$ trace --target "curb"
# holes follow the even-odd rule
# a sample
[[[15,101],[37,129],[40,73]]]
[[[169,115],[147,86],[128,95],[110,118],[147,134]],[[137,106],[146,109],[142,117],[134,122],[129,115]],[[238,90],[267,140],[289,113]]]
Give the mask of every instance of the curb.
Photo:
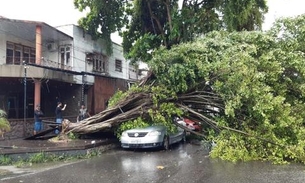
[[[95,143],[83,145],[70,146],[56,147],[44,147],[32,148],[26,147],[12,148],[8,148],[0,149],[0,155],[3,155],[10,158],[14,161],[16,161],[22,159],[26,159],[36,154],[41,153],[45,153],[48,155],[70,155],[74,156],[81,155],[86,155],[94,150],[101,151],[101,152],[107,150],[112,149],[118,146],[118,140],[116,139],[108,139]]]

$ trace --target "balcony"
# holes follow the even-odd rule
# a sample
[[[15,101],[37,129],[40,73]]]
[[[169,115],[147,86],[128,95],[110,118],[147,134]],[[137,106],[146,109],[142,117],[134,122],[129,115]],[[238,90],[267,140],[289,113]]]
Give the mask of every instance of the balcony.
[[[49,67],[53,68],[57,68],[59,69],[72,71],[72,66],[67,65],[63,64],[53,61],[49,60],[43,59],[41,61],[41,66]]]
[[[40,66],[32,63],[27,64],[29,65],[13,64],[6,64],[0,65],[0,77],[5,78],[23,78],[25,75],[25,69],[27,72],[27,77],[30,78],[42,79],[47,79],[61,81],[72,83],[74,83],[74,79],[73,78],[74,74],[72,72],[71,74],[72,67],[54,62],[47,61],[43,61]]]

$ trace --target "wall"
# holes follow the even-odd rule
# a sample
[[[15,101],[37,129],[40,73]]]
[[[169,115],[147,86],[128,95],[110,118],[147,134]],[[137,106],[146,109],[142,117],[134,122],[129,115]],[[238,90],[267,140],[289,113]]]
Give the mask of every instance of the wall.
[[[74,40],[73,49],[74,56],[75,60],[74,65],[74,70],[77,71],[81,72],[82,71],[87,72],[91,72],[93,67],[92,68],[92,64],[88,64],[86,61],[86,52],[92,52],[93,48],[93,43],[92,39],[90,35],[84,33],[84,30],[77,26],[71,25],[70,26],[73,30],[73,35],[69,35],[72,36]],[[87,75],[86,78],[85,82],[90,85],[92,85],[94,82],[94,76]],[[81,79],[83,78],[78,78]]]
[[[74,25],[63,25],[56,28],[74,38],[73,39],[74,43],[73,42],[74,64],[74,71],[81,71],[92,72],[92,64],[88,64],[85,60],[86,56],[85,52],[97,52],[102,54],[107,55],[105,48],[104,42],[102,39],[94,40],[92,38],[89,34],[85,33],[83,29],[78,26]],[[126,80],[130,79],[129,76],[129,62],[125,60],[123,52],[123,48],[119,45],[113,42],[113,53],[108,59],[108,63],[109,69],[108,67],[109,76],[116,78],[126,79]],[[122,72],[115,71],[115,60],[117,59],[122,61]],[[93,84],[95,78],[89,75],[87,78],[87,82]]]
[[[6,41],[5,36],[4,34],[0,34],[0,65],[6,63],[6,57],[5,59],[6,53]]]
[[[10,131],[5,133],[4,135],[4,139],[12,139],[25,138],[33,135],[34,124],[34,120],[33,118],[29,118],[24,121],[23,119],[10,119],[9,122],[11,126],[11,130]],[[69,119],[71,121],[74,119],[76,119],[76,116],[66,116],[65,119]],[[48,125],[47,124],[43,124],[43,130],[49,129]],[[41,118],[44,120],[49,121],[53,121],[53,119],[51,118]],[[52,134],[52,131],[50,134],[46,134],[48,135]]]
[[[73,25],[65,25],[57,27],[57,29],[67,34],[72,37],[73,37],[73,44],[72,48],[73,56],[73,71],[82,72],[82,71],[87,72],[91,72],[92,70],[92,64],[90,65],[85,61],[86,57],[86,52],[92,52],[94,47],[93,46],[93,42],[90,35],[84,33],[83,29],[77,26]],[[92,85],[94,82],[94,77],[89,75],[87,76],[86,77],[86,83]],[[80,84],[82,81],[82,76],[74,76],[75,80],[77,80]]]
[[[100,112],[106,109],[106,104],[110,97],[112,97],[117,90],[126,91],[128,87],[127,82],[127,81],[123,79],[114,78],[100,77],[96,77],[94,87],[91,89],[95,90],[93,91],[94,95],[94,100],[92,103],[95,114],[96,113]]]
[[[0,108],[8,112],[9,116],[9,120],[12,120],[12,132],[10,132],[12,137],[19,137],[20,131],[20,123],[14,121],[22,121],[24,117],[24,107],[26,107],[25,117],[32,122],[34,107],[34,78],[39,80],[41,83],[41,106],[45,116],[53,120],[55,117],[55,109],[57,101],[62,101],[63,103],[67,103],[67,107],[63,114],[64,116],[74,116],[71,120],[75,121],[81,101],[82,84],[81,76],[73,75],[73,72],[62,71],[56,70],[56,71],[33,66],[27,66],[27,82],[26,95],[24,93],[24,69],[23,65],[6,65],[6,45],[7,41],[35,48],[35,25],[30,29],[20,30],[18,34],[9,32],[15,29],[15,23],[9,22],[14,25],[7,27],[3,27],[4,24],[0,23],[0,30],[4,30],[0,34]],[[43,26],[42,33],[42,65],[45,66],[57,68],[61,68],[61,65],[58,63],[59,59],[59,53],[58,46],[63,45],[71,45],[71,59],[70,66],[74,66],[73,43],[73,39],[48,26]],[[55,51],[48,51],[47,44],[54,41],[58,43]],[[8,107],[12,103],[9,101],[15,101],[16,104],[13,109]],[[26,98],[26,104],[24,104],[24,95]],[[82,64],[78,71],[82,71]],[[31,130],[32,132],[32,125],[30,125]]]
[[[34,43],[27,40],[14,35],[10,35],[8,31],[8,33],[3,31],[0,35],[0,65],[2,64],[6,64],[6,45],[7,41],[9,41],[15,43],[21,44],[25,46],[33,47],[34,49],[35,45]]]
[[[9,120],[11,127],[11,131],[5,133],[4,136],[5,139],[11,139],[22,138],[26,136],[28,136],[33,133],[34,122],[34,119],[27,119],[25,124],[24,121],[25,120],[20,119],[17,119],[13,120]],[[25,131],[23,130],[24,128],[25,126]]]
[[[123,49],[120,45],[116,44],[113,44],[113,53],[110,58],[109,61],[109,74],[114,77],[119,78],[125,79],[129,79],[129,62],[126,61],[124,57]],[[121,60],[122,62],[122,72],[116,71],[115,68],[115,60]]]

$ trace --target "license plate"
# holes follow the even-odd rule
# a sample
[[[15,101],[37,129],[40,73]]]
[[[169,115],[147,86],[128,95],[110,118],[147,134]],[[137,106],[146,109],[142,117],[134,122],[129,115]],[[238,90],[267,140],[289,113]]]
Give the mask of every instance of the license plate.
[[[138,139],[136,140],[132,140],[129,142],[134,143],[140,143],[142,141]]]

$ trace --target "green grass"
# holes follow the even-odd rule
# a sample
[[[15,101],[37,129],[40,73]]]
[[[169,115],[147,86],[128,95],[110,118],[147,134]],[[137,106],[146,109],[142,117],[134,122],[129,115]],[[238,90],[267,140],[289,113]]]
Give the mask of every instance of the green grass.
[[[0,155],[0,166],[9,165],[14,165],[18,167],[22,167],[31,166],[35,164],[47,163],[56,162],[63,162],[76,160],[92,158],[93,157],[100,156],[107,148],[97,148],[93,149],[88,149],[85,154],[71,155],[63,153],[61,154],[56,154],[48,152],[43,152],[35,153],[26,158],[24,158],[20,157],[14,160],[10,156],[6,155]]]

